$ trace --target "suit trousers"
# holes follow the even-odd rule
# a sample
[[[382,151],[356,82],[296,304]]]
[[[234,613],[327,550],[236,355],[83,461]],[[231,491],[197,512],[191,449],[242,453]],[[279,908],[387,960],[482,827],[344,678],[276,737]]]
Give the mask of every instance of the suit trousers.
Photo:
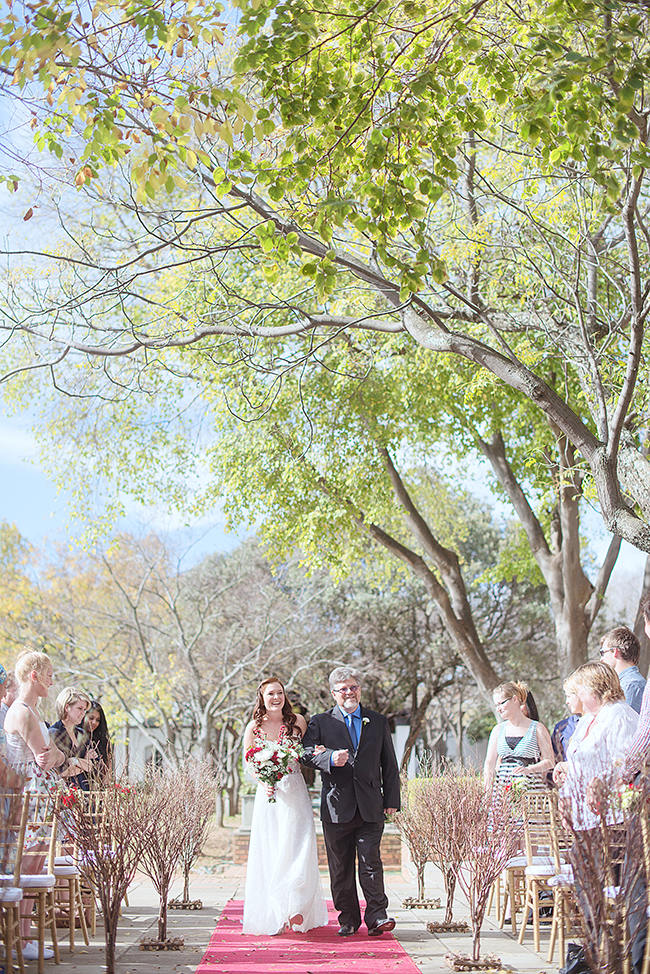
[[[365,822],[357,812],[353,819],[346,823],[332,823],[322,822],[323,833],[327,852],[332,894],[334,905],[339,914],[339,923],[358,929],[361,924],[361,915],[355,876],[355,861],[358,856],[358,871],[360,884],[366,901],[364,916],[366,926],[370,928],[386,915],[388,903],[384,888],[383,869],[380,854],[380,844],[384,826],[383,822]]]

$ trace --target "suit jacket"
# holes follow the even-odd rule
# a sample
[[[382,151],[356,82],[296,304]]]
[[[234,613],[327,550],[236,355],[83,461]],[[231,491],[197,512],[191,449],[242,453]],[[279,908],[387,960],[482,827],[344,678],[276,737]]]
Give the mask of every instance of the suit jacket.
[[[355,754],[347,725],[339,709],[336,705],[332,710],[314,716],[310,721],[303,739],[304,753],[302,762],[320,771],[322,779],[321,802],[321,820],[330,823],[345,823],[351,821],[357,811],[365,822],[383,822],[385,808],[400,808],[400,781],[398,767],[387,720],[382,714],[361,707],[362,727],[358,747]],[[346,749],[350,752],[349,762],[342,767],[329,766],[332,751]],[[313,750],[316,745],[324,745],[324,753],[314,755]]]

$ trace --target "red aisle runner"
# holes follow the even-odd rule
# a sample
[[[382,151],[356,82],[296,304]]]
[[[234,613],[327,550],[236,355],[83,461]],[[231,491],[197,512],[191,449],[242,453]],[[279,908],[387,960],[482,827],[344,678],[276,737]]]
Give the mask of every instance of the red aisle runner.
[[[399,943],[391,934],[369,939],[364,926],[355,936],[344,938],[337,937],[338,924],[332,903],[328,903],[329,925],[303,933],[290,933],[273,936],[243,936],[242,931],[243,900],[229,900],[218,922],[205,955],[195,974],[286,974],[390,974],[422,974]]]

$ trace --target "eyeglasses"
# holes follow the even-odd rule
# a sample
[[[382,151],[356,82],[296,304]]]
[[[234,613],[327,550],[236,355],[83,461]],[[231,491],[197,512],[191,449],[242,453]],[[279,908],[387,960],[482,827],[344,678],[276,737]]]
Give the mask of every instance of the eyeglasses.
[[[355,694],[360,689],[360,685],[356,684],[353,685],[334,688],[333,692],[339,694],[343,695],[348,694]]]
[[[599,650],[599,654],[601,658],[609,652],[611,652],[618,647],[606,647],[608,648],[601,649]]]
[[[500,701],[496,702],[495,703],[495,707],[500,707],[504,705],[514,698],[510,697],[510,698],[506,698]]]

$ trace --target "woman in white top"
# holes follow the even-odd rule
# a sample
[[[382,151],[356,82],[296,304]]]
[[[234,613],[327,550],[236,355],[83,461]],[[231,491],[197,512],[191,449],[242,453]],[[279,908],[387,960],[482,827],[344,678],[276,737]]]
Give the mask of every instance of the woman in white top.
[[[45,698],[53,680],[53,668],[48,655],[39,652],[27,651],[19,655],[14,672],[18,683],[18,695],[10,707],[5,718],[6,752],[7,763],[25,777],[25,789],[34,792],[42,792],[56,786],[57,777],[52,770],[64,761],[63,753],[50,742],[47,726],[38,713],[38,704],[41,698]],[[22,872],[35,874],[40,872],[44,863],[43,846],[44,837],[37,828],[32,828],[25,838],[25,849],[28,854],[23,857]],[[30,939],[30,918],[26,917],[21,923],[21,934],[25,943],[23,954],[26,959],[35,959],[38,955],[38,943]],[[52,951],[45,947],[45,957],[52,956]]]
[[[638,714],[627,704],[617,675],[613,669],[603,662],[591,661],[577,668],[570,678],[581,700],[584,712],[567,746],[567,760],[556,765],[553,778],[561,789],[561,796],[570,804],[573,827],[580,830],[592,829],[600,826],[600,818],[591,808],[590,797],[594,783],[613,784],[619,776],[619,767],[637,727]],[[622,817],[611,809],[606,820],[612,825]]]

